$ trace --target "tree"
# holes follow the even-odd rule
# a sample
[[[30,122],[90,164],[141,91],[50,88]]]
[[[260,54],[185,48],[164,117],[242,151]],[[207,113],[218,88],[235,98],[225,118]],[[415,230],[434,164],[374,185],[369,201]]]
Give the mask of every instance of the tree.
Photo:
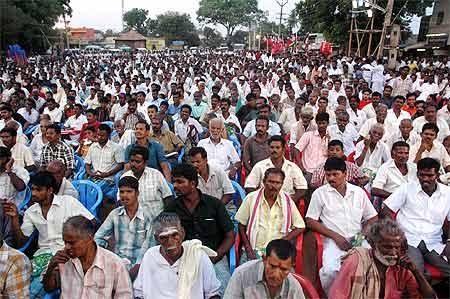
[[[55,34],[55,30],[52,29],[60,17],[64,15],[69,17],[72,11],[70,5],[70,0],[45,0],[23,1],[10,1],[0,0],[0,26],[1,50],[5,50],[7,45],[17,43],[21,45],[27,51],[41,52],[50,47],[48,38]]]
[[[230,43],[237,44],[246,44],[247,42],[248,33],[247,31],[237,30],[230,38]]]
[[[197,12],[198,18],[199,21],[206,24],[222,25],[226,30],[226,40],[228,42],[236,29],[241,26],[247,26],[258,17],[262,16],[262,11],[258,9],[258,4],[257,0],[201,0],[199,4],[199,8]]]
[[[200,40],[197,31],[188,14],[181,14],[177,12],[172,12],[170,11],[163,14],[157,16],[156,21],[156,26],[155,33],[165,37],[169,42],[176,40],[184,40],[188,45],[193,46],[197,46],[200,44]]]
[[[143,35],[147,34],[146,24],[148,12],[148,10],[136,8],[134,8],[129,11],[125,13],[123,17],[126,28],[126,30],[131,30],[131,29],[136,31]]]
[[[204,40],[203,42],[205,46],[210,47],[217,47],[221,45],[224,41],[224,40],[220,33],[216,30],[209,27],[205,27],[203,30]]]
[[[316,32],[323,33],[325,37],[333,42],[341,44],[345,44],[348,39],[351,19],[350,12],[352,8],[352,1],[344,0],[328,1],[330,0],[301,0],[296,5],[289,18],[289,24],[291,28],[298,23],[300,26],[300,34],[303,34]],[[403,0],[395,0],[394,3],[392,21],[395,17],[395,23],[400,24],[403,30],[408,30],[408,25],[410,20],[413,15],[423,15],[425,12],[425,8],[431,6],[434,0],[417,0],[413,1]],[[384,15],[380,10],[373,9],[374,23],[374,29],[381,29],[384,21]],[[357,15],[357,20],[359,24],[366,24],[368,19],[366,14],[362,13]],[[388,0],[378,0],[376,5],[386,8]],[[375,41],[379,40],[379,35],[374,37]]]

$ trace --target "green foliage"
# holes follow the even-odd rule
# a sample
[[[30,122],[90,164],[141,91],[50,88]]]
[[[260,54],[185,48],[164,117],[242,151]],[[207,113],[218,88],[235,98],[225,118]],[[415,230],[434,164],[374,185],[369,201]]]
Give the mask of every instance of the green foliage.
[[[318,32],[324,34],[326,38],[336,43],[343,44],[347,41],[350,27],[351,17],[351,1],[347,0],[301,0],[296,5],[289,18],[289,23],[291,27],[295,25],[300,25],[300,34]],[[392,21],[397,16],[395,23],[402,25],[402,29],[406,29],[410,19],[414,15],[423,15],[426,7],[432,6],[433,0],[416,0],[412,1],[402,0],[395,0],[393,10]],[[374,29],[381,29],[384,21],[384,14],[374,8]],[[357,14],[358,24],[362,24],[360,29],[365,29],[368,19],[366,14]],[[386,8],[388,0],[378,0],[376,5]]]
[[[231,37],[236,29],[241,26],[248,26],[250,22],[254,21],[257,18],[261,17],[262,11],[258,9],[258,0],[201,0],[199,4],[199,8],[197,12],[198,18],[199,21],[206,24],[221,25],[226,29],[226,35],[227,41]]]
[[[170,42],[174,40],[182,40],[186,41],[188,45],[193,46],[198,46],[200,42],[195,26],[190,19],[190,16],[187,14],[181,14],[177,12],[170,12],[170,11],[163,14],[157,16],[155,33],[166,38]]]
[[[219,47],[224,41],[224,40],[220,33],[216,30],[209,27],[205,27],[203,30],[204,40],[203,42],[206,47]]]
[[[126,28],[125,28],[127,31],[132,29],[140,33],[141,34],[146,35],[147,33],[146,22],[147,20],[148,10],[136,8],[134,8],[129,11],[126,12],[123,17]]]
[[[70,16],[72,11],[70,5],[70,0],[36,0],[32,1],[12,0],[7,1],[0,0],[0,33],[2,37],[1,49],[5,49],[7,45],[15,43],[19,44],[25,49],[29,51],[41,52],[48,48],[49,44],[44,38],[44,34],[48,36],[55,34],[53,28],[55,24],[62,15]]]
[[[248,36],[248,32],[240,30],[237,30],[230,38],[230,43],[235,44],[246,44],[247,42]]]

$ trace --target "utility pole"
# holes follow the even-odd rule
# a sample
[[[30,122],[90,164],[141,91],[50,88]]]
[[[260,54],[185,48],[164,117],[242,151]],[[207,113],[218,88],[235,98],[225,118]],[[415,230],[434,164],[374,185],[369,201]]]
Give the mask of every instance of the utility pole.
[[[280,7],[280,12],[279,23],[279,27],[278,34],[280,38],[281,36],[281,28],[283,17],[283,10],[284,6],[286,6],[288,2],[288,0],[280,0],[282,1],[276,0],[277,3]]]
[[[122,28],[123,32],[125,30],[124,17],[124,0],[121,0],[121,16],[122,24]]]
[[[387,26],[388,28],[391,24],[392,13],[393,11],[394,0],[388,0],[388,1],[385,14],[385,18],[381,35],[379,48],[378,50],[377,59],[382,58],[384,49],[384,41],[386,34]]]

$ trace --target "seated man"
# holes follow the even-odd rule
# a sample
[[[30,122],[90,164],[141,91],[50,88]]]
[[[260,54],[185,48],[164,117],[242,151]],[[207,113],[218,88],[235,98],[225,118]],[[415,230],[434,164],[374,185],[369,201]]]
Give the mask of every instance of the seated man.
[[[417,143],[411,147],[409,157],[410,161],[416,163],[420,160],[424,158],[432,158],[438,161],[443,169],[447,172],[450,171],[450,156],[441,142],[438,141],[437,138],[439,132],[439,128],[433,123],[427,123],[422,126],[421,141]]]
[[[309,107],[303,107],[300,116],[300,120],[298,121],[291,127],[290,134],[289,146],[292,159],[294,158],[295,152],[295,146],[298,142],[305,132],[317,130],[317,125],[314,119],[314,113],[313,108]]]
[[[246,171],[249,173],[256,163],[262,160],[266,159],[270,156],[269,135],[267,132],[269,123],[269,119],[262,116],[258,116],[255,122],[256,130],[256,135],[249,138],[245,141],[243,150],[242,155],[242,161]]]
[[[345,160],[346,168],[346,181],[353,184],[361,187],[365,185],[369,180],[369,179],[356,164],[348,161],[346,161],[346,157],[344,153],[343,147],[343,143],[338,140],[331,140],[328,145],[328,149],[327,153],[328,158],[332,157],[336,157]],[[315,189],[327,183],[325,173],[324,167],[325,163],[324,163],[315,169],[312,175],[310,186]]]
[[[36,129],[31,136],[32,139],[29,148],[31,150],[33,159],[35,163],[35,165],[39,165],[40,163],[40,159],[42,151],[44,145],[48,143],[46,136],[46,129],[49,124],[50,124],[49,119],[47,119],[48,115],[41,115],[40,118],[41,118],[40,123],[38,129],[41,131],[35,135],[32,135],[38,130]]]
[[[180,117],[175,121],[174,126],[174,131],[175,133],[185,145],[188,149],[198,142],[199,138],[199,134],[203,133],[203,129],[198,121],[191,117],[192,110],[191,106],[187,104],[182,104],[180,111]]]
[[[362,223],[370,224],[375,222],[378,218],[377,213],[363,189],[357,186],[352,185],[346,181],[346,165],[344,160],[334,157],[332,157],[327,160],[324,167],[327,180],[327,184],[315,190],[312,196],[306,216],[306,221],[307,225],[311,230],[319,233],[324,236],[323,246],[323,265],[319,272],[322,287],[327,291],[334,279],[340,267],[340,258],[346,254],[346,252],[354,246],[361,246],[361,242],[363,229]],[[366,242],[362,242],[362,245],[368,246]]]
[[[149,154],[147,148],[136,146],[129,151],[130,161],[129,159],[130,166],[130,170],[124,173],[121,177],[122,178],[129,176],[135,177],[139,182],[139,193],[138,198],[140,204],[146,212],[150,215],[151,219],[154,219],[172,199],[172,193],[166,181],[160,172],[147,166],[148,164]],[[118,198],[121,196],[118,193]]]
[[[250,120],[246,125],[244,129],[242,134],[247,138],[252,137],[250,136],[255,136],[257,132],[256,129],[256,125],[255,127],[256,121],[255,119]],[[273,121],[269,120],[268,134],[271,136],[280,135],[281,133],[281,129],[278,123],[277,123]],[[258,107],[258,116],[262,116],[268,118],[271,116],[271,106],[268,104],[264,104]]]
[[[3,145],[7,147],[11,152],[12,157],[15,165],[28,170],[28,171],[32,171],[36,170],[35,162],[34,162],[31,150],[25,145],[21,143],[17,143],[16,139],[17,137],[17,130],[7,127],[6,127],[0,131],[0,135]]]
[[[327,145],[330,140],[330,137],[327,131],[329,120],[329,115],[325,112],[319,112],[315,118],[317,125],[317,129],[314,131],[310,131],[306,132],[300,137],[298,142],[295,146],[295,159],[306,178],[307,182],[310,184],[312,173],[318,166],[326,161],[327,152],[326,151]]]
[[[11,151],[6,147],[0,146],[0,199],[6,199],[13,202],[18,206],[24,198],[18,192],[24,191],[28,183],[30,178],[28,172],[22,167],[15,165],[14,160],[11,156]]]
[[[47,167],[46,170],[47,171],[53,175],[56,181],[56,195],[67,195],[73,197],[77,199],[79,198],[79,194],[78,192],[73,185],[68,179],[64,177],[65,170],[65,166],[62,162],[58,160],[53,160],[55,161],[50,162]]]
[[[86,116],[87,122],[82,125],[82,129],[81,130],[79,139],[82,140],[85,138],[85,132],[86,128],[90,127],[94,127],[97,130],[101,124],[97,119],[97,112],[93,109],[88,109],[86,112]]]
[[[168,162],[164,154],[164,150],[161,144],[149,139],[149,133],[150,127],[144,120],[139,120],[136,124],[135,128],[135,132],[136,142],[128,145],[125,151],[125,163],[129,163],[130,156],[130,152],[133,147],[138,146],[148,148],[148,155],[147,166],[155,169],[159,171],[163,174],[167,181],[171,182],[171,176]],[[125,166],[125,170],[129,170],[129,165]]]
[[[265,171],[263,181],[263,187],[247,195],[234,218],[239,222],[239,232],[246,254],[241,257],[241,263],[261,257],[270,241],[282,238],[289,241],[294,241],[297,237],[305,228],[305,224],[294,202],[287,193],[281,191],[285,176],[284,172],[278,168],[270,168]]]
[[[86,117],[83,113],[83,106],[78,103],[74,105],[74,110],[75,114],[69,117],[65,122],[64,127],[67,128],[71,130],[80,131],[80,133],[83,126],[83,125],[87,123],[88,121]]]
[[[370,244],[372,249],[368,249],[360,247],[352,249],[343,259],[343,263],[339,272],[330,289],[329,298],[340,299],[381,298],[399,299],[402,298],[437,298],[433,290],[426,280],[422,273],[415,265],[406,254],[406,248],[402,248],[405,239],[404,234],[398,224],[389,219],[385,219],[373,224],[369,229],[367,239]]]
[[[403,141],[398,141],[393,144],[391,152],[392,159],[382,164],[377,173],[372,185],[371,195],[384,199],[388,197],[402,185],[416,180],[417,178],[416,174],[417,172],[415,164],[408,161],[409,155],[409,144]]]
[[[374,124],[371,129],[369,133],[369,138],[359,141],[356,146],[355,157],[355,161],[358,166],[362,168],[364,172],[369,176],[372,181],[375,177],[377,171],[383,163],[387,162],[390,158],[389,151],[385,143],[381,141],[383,137],[384,133],[384,127],[380,124]]]
[[[193,147],[189,152],[190,162],[196,169],[198,173],[198,187],[203,193],[221,200],[226,205],[227,209],[235,212],[235,208],[232,201],[232,196],[235,192],[231,182],[226,173],[220,168],[215,165],[211,165],[208,160],[208,156],[206,150],[202,147]]]
[[[248,262],[236,269],[231,278],[225,292],[224,299],[244,299],[267,298],[287,298],[304,299],[305,297],[300,283],[290,274],[291,270],[294,266],[296,253],[296,248],[291,242],[281,239],[275,239],[268,244],[262,261],[258,260]]]
[[[419,134],[418,134],[413,130],[412,121],[411,119],[404,119],[400,121],[399,129],[392,133],[388,140],[386,142],[388,149],[392,150],[392,146],[395,142],[399,141],[403,141],[409,144],[410,148],[411,147],[417,143],[420,143],[421,138],[420,138]]]
[[[0,294],[2,298],[30,298],[30,282],[32,270],[31,263],[26,255],[12,248],[7,243],[3,236],[2,231],[0,231],[0,255],[1,259],[0,270]],[[1,210],[0,215],[4,213]]]
[[[3,202],[4,214],[10,217],[16,244],[19,247],[23,246],[35,229],[38,231],[38,242],[39,248],[34,255],[35,258],[41,256],[37,260],[39,269],[45,269],[50,257],[58,251],[64,249],[64,243],[61,228],[65,219],[77,215],[83,215],[90,219],[94,219],[94,217],[78,200],[70,196],[65,195],[61,196],[55,194],[56,186],[56,181],[52,174],[43,170],[31,178],[32,190],[32,198],[35,203],[25,211],[22,226],[19,222],[19,216],[16,205],[11,202]],[[33,280],[31,288],[32,296],[42,296],[43,290],[38,274]],[[46,215],[45,219],[42,215]]]
[[[112,251],[122,258],[130,273],[132,280],[136,277],[144,254],[149,247],[152,241],[151,230],[151,223],[152,219],[140,204],[138,199],[139,193],[139,183],[137,179],[131,176],[125,176],[119,180],[119,200],[122,206],[115,209],[109,214],[103,223],[95,234],[95,240],[98,245],[104,248],[108,247],[110,239],[114,238],[114,247]]]
[[[212,263],[208,255],[212,255],[215,253],[204,245],[203,247],[198,240],[184,241],[185,237],[185,232],[181,224],[180,218],[174,213],[163,212],[154,219],[153,226],[154,237],[160,245],[148,249],[142,260],[142,267],[140,267],[138,276],[134,284],[134,297],[140,299],[146,298],[161,299],[175,299],[180,298],[203,299],[216,299],[220,298],[219,294],[220,282],[217,280]]]
[[[450,221],[450,187],[437,182],[440,166],[439,162],[431,158],[422,158],[417,164],[417,175],[419,182],[410,182],[401,186],[384,201],[384,207],[382,214],[390,216],[394,213],[398,213],[396,219],[400,226],[404,230],[408,245],[408,255],[423,274],[424,271],[424,263],[426,262],[438,268],[447,280],[450,276],[450,240],[442,243],[442,227],[446,219]]]
[[[337,113],[336,120],[337,124],[331,125],[328,129],[329,134],[331,140],[339,140],[343,143],[344,147],[344,155],[348,156],[355,152],[355,143],[359,136],[358,133],[353,124],[349,123],[349,114],[345,111]]]
[[[166,155],[172,153],[176,152],[176,153],[180,152],[184,145],[182,141],[171,131],[162,129],[162,118],[158,117],[153,117],[151,120],[152,127],[152,131],[149,136],[150,140],[154,140],[162,145],[164,149],[164,152]]]
[[[74,153],[72,147],[61,141],[61,129],[57,124],[52,124],[47,127],[46,131],[46,135],[48,142],[43,148],[41,153],[40,166],[41,170],[45,169],[45,168],[51,161],[55,160],[59,160],[64,163],[66,168],[65,177],[67,178],[71,176],[73,172],[75,166]]]
[[[217,277],[221,283],[221,289],[220,293],[223,294],[230,277],[227,254],[234,243],[233,225],[224,205],[220,200],[202,193],[198,188],[198,174],[194,167],[188,164],[179,164],[173,168],[174,186],[175,191],[178,197],[168,205],[165,211],[170,212],[174,212],[180,217],[182,225],[186,232],[185,240],[197,239],[204,243],[202,244],[217,252],[217,256],[211,257],[211,261],[213,262]]]
[[[230,178],[234,178],[241,165],[240,158],[237,153],[231,141],[221,138],[225,128],[223,121],[217,118],[213,118],[209,123],[209,129],[210,137],[203,139],[198,142],[198,146],[204,148],[208,154],[209,162],[227,172]]]
[[[286,141],[281,136],[277,135],[271,137],[269,141],[270,151],[271,149],[270,157],[257,163],[247,177],[245,184],[246,193],[252,192],[260,188],[263,184],[264,173],[267,169],[275,167],[281,169],[285,174],[285,178],[283,183],[282,190],[285,192],[296,202],[306,194],[307,184],[302,172],[296,164],[284,158],[284,154]]]
[[[59,250],[51,260],[48,266],[43,279],[45,290],[49,292],[59,288],[61,289],[61,298],[102,298],[121,299],[132,298],[133,293],[131,281],[123,261],[115,254],[108,250],[96,245],[94,238],[95,227],[93,223],[85,217],[80,215],[69,217],[64,223],[62,229],[62,233],[64,240],[64,249]]]
[[[113,189],[115,185],[115,175],[123,169],[124,160],[122,147],[109,140],[111,129],[107,124],[101,124],[98,129],[97,134],[97,141],[90,146],[85,159],[85,165],[87,177],[100,186],[104,195],[105,195]]]

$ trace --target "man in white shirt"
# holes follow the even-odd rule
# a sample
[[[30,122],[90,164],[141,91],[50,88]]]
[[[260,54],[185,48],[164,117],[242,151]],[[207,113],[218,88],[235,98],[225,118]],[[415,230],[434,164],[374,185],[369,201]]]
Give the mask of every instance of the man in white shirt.
[[[4,127],[0,132],[1,143],[9,149],[10,149],[12,156],[13,161],[14,159],[14,165],[27,169],[28,171],[32,171],[36,170],[35,162],[34,162],[31,150],[23,144],[17,142],[17,130],[8,127]]]
[[[417,143],[421,141],[421,139],[419,135],[413,130],[412,121],[409,117],[404,119],[400,121],[399,129],[394,132],[389,138],[386,142],[388,149],[391,149],[393,144],[398,141],[402,141],[406,142],[409,146],[410,148]]]
[[[201,299],[205,298],[212,299],[220,299],[219,295],[220,283],[216,276],[213,265],[208,256],[217,254],[214,251],[204,246],[197,240],[191,240],[183,242],[185,236],[185,232],[181,224],[179,217],[174,213],[163,212],[154,219],[153,224],[153,229],[155,238],[160,245],[148,249],[142,260],[138,275],[134,283],[134,297],[141,299],[147,298],[162,299],[173,299],[182,298]]]
[[[384,134],[384,129],[382,125],[378,123],[373,125],[369,133],[369,138],[359,141],[356,146],[355,157],[355,161],[358,166],[361,167],[366,174],[373,179],[379,167],[390,159],[389,151],[385,143],[384,144],[381,140]]]
[[[422,129],[421,138],[421,142],[416,143],[410,150],[410,161],[416,163],[420,160],[427,157],[433,158],[438,161],[443,169],[450,172],[450,157],[442,143],[435,139],[438,135],[439,129],[434,123],[428,123],[423,125]]]
[[[408,112],[401,109],[404,104],[406,100],[403,96],[395,96],[393,100],[392,107],[392,108],[387,111],[386,121],[390,124],[391,127],[396,128],[400,125],[400,122],[404,119],[410,119],[411,117],[409,113]]]
[[[83,110],[83,108],[81,104],[75,104],[74,106],[74,110],[75,114],[71,116],[67,119],[65,123],[65,127],[70,129],[73,130],[81,131],[82,128],[85,123],[87,123],[87,119],[85,115],[82,114]]]
[[[254,119],[247,123],[244,129],[243,134],[246,138],[257,135],[256,134],[256,120]],[[280,126],[276,123],[270,120],[269,119],[269,124],[268,133],[270,136],[281,135],[281,131]],[[271,108],[269,104],[262,104],[258,109],[258,116],[264,116],[268,118],[271,116]]]
[[[199,134],[203,133],[203,129],[199,122],[190,116],[192,112],[192,107],[184,103],[180,110],[180,118],[175,121],[174,125],[174,129],[175,133],[185,144],[190,143],[194,143],[198,142]]]
[[[57,107],[55,100],[52,98],[47,100],[47,107],[44,108],[43,114],[46,114],[50,116],[50,119],[52,123],[57,123],[61,122],[63,112]]]
[[[375,117],[376,117],[376,109],[380,103],[381,101],[381,94],[378,92],[374,92],[371,96],[371,103],[368,104],[361,110],[365,112],[367,118],[369,119]],[[368,91],[364,91],[365,94]]]
[[[425,73],[423,77],[423,83],[419,86],[418,90],[420,93],[419,97],[416,99],[426,101],[428,96],[432,94],[438,94],[440,90],[438,86],[429,75]]]
[[[337,100],[339,96],[345,96],[345,91],[341,88],[342,86],[342,82],[340,79],[336,79],[335,81],[334,79],[334,88],[329,91],[328,100],[329,98],[329,104],[330,108],[334,110],[338,105],[338,104]]]
[[[340,268],[341,257],[354,246],[362,246],[369,247],[365,241],[358,245],[363,232],[367,226],[377,221],[378,218],[377,213],[365,192],[362,188],[352,185],[346,181],[346,165],[344,160],[336,157],[332,157],[327,160],[324,166],[327,184],[315,190],[312,196],[310,204],[307,211],[306,218],[307,227],[314,231],[319,233],[324,236],[323,265],[319,272],[322,287],[327,291]]]
[[[378,170],[375,178],[373,182],[371,192],[373,196],[377,196],[383,199],[388,197],[401,186],[417,179],[416,174],[416,165],[408,161],[409,155],[409,145],[403,141],[398,141],[393,144],[391,152],[392,159],[382,164]]]
[[[440,168],[440,164],[435,159],[429,158],[423,158],[417,164],[417,176],[420,183],[414,182],[403,185],[384,201],[384,207],[382,214],[388,216],[397,213],[396,219],[405,233],[408,244],[408,254],[418,268],[423,271],[425,262],[438,268],[446,281],[450,276],[450,265],[448,262],[450,259],[450,240],[442,243],[442,227],[446,219],[450,221],[450,187],[444,185],[437,182]]]
[[[221,138],[224,131],[224,122],[220,119],[216,118],[209,121],[209,127],[210,137],[199,141],[197,146],[202,147],[206,150],[209,162],[219,167],[224,171],[228,172],[230,178],[234,178],[238,169],[240,168],[241,164],[240,158],[237,153],[231,141]]]
[[[413,121],[413,126],[415,131],[419,134],[422,132],[422,127],[427,123],[432,123],[436,124],[439,129],[439,132],[437,138],[441,143],[444,139],[444,138],[450,135],[450,131],[448,123],[443,119],[437,115],[437,108],[436,104],[432,103],[427,103],[424,108],[424,115],[417,118]]]
[[[349,123],[349,114],[345,111],[344,111],[337,114],[336,117],[337,124],[329,126],[328,131],[330,136],[330,140],[339,140],[343,143],[344,147],[344,155],[348,156],[355,151],[355,146],[354,142],[356,142],[359,136],[357,131],[352,124]]]

